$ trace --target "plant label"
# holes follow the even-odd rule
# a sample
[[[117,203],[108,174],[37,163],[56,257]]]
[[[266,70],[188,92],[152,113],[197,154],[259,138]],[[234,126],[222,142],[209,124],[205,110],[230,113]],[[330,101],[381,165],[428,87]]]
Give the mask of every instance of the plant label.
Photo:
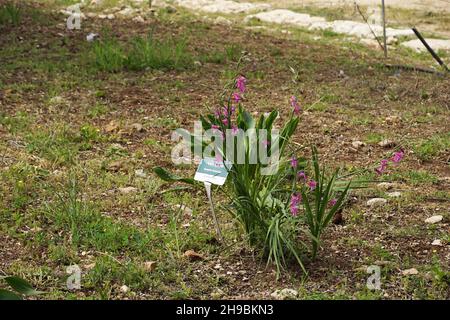
[[[202,159],[198,168],[195,174],[194,179],[201,182],[208,182],[212,184],[219,185],[223,185],[233,164],[229,161],[225,161],[219,160],[212,158],[205,158]]]

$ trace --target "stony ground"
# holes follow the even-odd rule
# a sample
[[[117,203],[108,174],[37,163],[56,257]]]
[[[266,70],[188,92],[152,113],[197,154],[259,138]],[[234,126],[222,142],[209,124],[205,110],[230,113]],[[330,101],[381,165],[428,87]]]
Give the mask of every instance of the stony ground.
[[[20,23],[3,22],[0,26],[0,252],[0,273],[21,276],[46,293],[38,298],[208,299],[215,298],[270,299],[276,289],[294,289],[298,299],[449,299],[450,232],[450,125],[450,82],[448,77],[384,67],[384,63],[429,67],[435,64],[429,56],[396,46],[386,62],[381,53],[334,33],[314,32],[299,28],[255,28],[264,24],[245,26],[209,23],[217,17],[198,15],[178,7],[164,7],[142,12],[143,21],[118,16],[111,20],[97,17],[109,8],[83,10],[96,15],[83,21],[81,30],[67,31],[64,14],[57,13],[68,5],[68,1],[38,1],[22,7]],[[235,75],[237,61],[243,52],[247,53],[241,72],[249,79],[245,104],[254,114],[279,109],[283,120],[289,112],[288,98],[293,94],[298,95],[305,110],[294,140],[301,145],[317,144],[323,161],[331,167],[343,167],[347,170],[373,167],[400,147],[406,151],[405,160],[380,179],[371,170],[361,178],[377,181],[368,190],[352,192],[351,200],[342,212],[343,221],[329,226],[317,260],[306,265],[309,272],[307,278],[294,265],[277,281],[272,265],[266,266],[258,251],[248,246],[229,214],[219,206],[227,202],[217,189],[219,218],[225,235],[225,245],[217,241],[203,190],[172,189],[153,176],[152,169],[155,165],[167,167],[181,175],[193,175],[195,166],[174,167],[170,159],[172,130],[179,127],[189,128],[207,108],[213,106],[224,83]],[[183,64],[153,64],[139,70],[120,63],[120,57],[131,50],[134,36],[146,36],[150,31],[157,40],[172,39],[187,46],[180,49]],[[82,269],[81,290],[69,291],[66,286],[66,267],[75,263]],[[381,290],[367,290],[367,266],[378,265],[381,269]],[[96,45],[114,39],[115,45],[107,48],[124,48],[119,54],[101,52]],[[387,202],[372,207],[366,203],[373,198],[385,198]],[[88,43],[85,36],[91,32],[99,33],[100,40]],[[198,260],[185,254],[190,249],[199,254]],[[116,57],[106,65],[102,63],[104,55]]]

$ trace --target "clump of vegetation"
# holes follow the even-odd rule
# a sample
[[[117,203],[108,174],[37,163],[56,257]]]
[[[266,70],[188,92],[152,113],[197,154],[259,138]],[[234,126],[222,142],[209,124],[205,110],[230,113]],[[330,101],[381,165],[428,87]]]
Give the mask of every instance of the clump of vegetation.
[[[126,69],[136,71],[150,69],[178,70],[187,68],[192,65],[192,55],[188,52],[186,40],[157,40],[151,34],[146,37],[135,37],[132,41],[130,48],[126,49],[116,40],[112,38],[107,38],[94,44],[93,51],[95,58],[95,64],[97,68],[103,71],[114,72],[118,72]]]
[[[9,2],[0,7],[0,25],[3,25],[8,23],[13,25],[15,26],[19,25],[22,17],[22,12],[20,7],[18,6],[13,2]]]
[[[24,296],[31,296],[41,294],[42,292],[36,290],[26,281],[21,278],[14,276],[2,276],[0,279],[7,283],[12,290],[0,289],[0,300],[22,300]]]
[[[239,76],[236,81],[229,84],[220,102],[222,106],[213,113],[201,118],[204,130],[216,133],[214,140],[214,151],[217,161],[229,160],[233,163],[229,173],[230,177],[224,191],[230,200],[228,209],[239,222],[251,245],[258,247],[265,253],[269,262],[275,263],[278,273],[294,258],[305,272],[302,255],[310,248],[311,258],[316,257],[320,242],[320,238],[336,212],[342,207],[350,187],[350,181],[339,181],[338,171],[329,177],[325,169],[319,165],[319,158],[316,148],[312,147],[313,152],[312,161],[297,157],[298,149],[290,141],[300,120],[301,109],[295,96],[291,97],[292,111],[289,118],[281,129],[278,134],[274,134],[274,123],[278,116],[278,111],[274,110],[269,115],[261,115],[259,119],[254,119],[250,113],[245,110],[241,102],[244,93],[246,80],[243,76]],[[164,169],[157,167],[154,171],[166,181],[180,181],[192,183],[191,179],[179,179],[168,173]],[[271,158],[269,162],[259,158],[255,163],[252,159],[252,155],[262,150]],[[235,140],[235,150],[228,149],[226,140]],[[188,141],[195,141],[198,137],[188,134]],[[309,246],[303,241],[310,241]]]

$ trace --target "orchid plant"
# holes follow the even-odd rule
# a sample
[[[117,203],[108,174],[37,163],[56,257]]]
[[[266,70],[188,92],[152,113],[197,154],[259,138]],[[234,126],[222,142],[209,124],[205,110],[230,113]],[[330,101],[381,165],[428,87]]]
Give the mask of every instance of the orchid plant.
[[[205,116],[200,117],[204,131],[209,130],[216,134],[214,155],[218,161],[231,161],[233,165],[229,171],[229,177],[223,190],[230,203],[224,207],[238,220],[243,232],[248,238],[250,244],[261,249],[267,258],[267,263],[274,262],[278,276],[282,269],[287,266],[289,260],[295,260],[306,274],[303,261],[308,252],[311,259],[316,257],[320,244],[320,238],[334,216],[344,204],[349,191],[353,188],[352,182],[341,178],[337,170],[330,178],[325,174],[326,170],[320,166],[317,149],[312,145],[312,158],[309,162],[304,158],[298,158],[299,148],[291,139],[299,122],[302,109],[296,97],[292,96],[290,100],[291,111],[288,118],[277,134],[272,134],[279,112],[275,110],[256,119],[244,109],[243,104],[247,81],[243,75],[239,75],[233,82],[227,85],[216,109]],[[276,156],[276,169],[265,173],[274,164],[261,161],[251,161],[251,155],[262,150],[270,157]],[[252,130],[256,133],[254,140],[247,136],[236,143],[231,150],[223,147],[223,143],[236,138],[240,132]],[[164,180],[196,183],[191,179],[177,177],[158,167],[153,170]],[[403,152],[393,155],[392,162],[399,162],[403,156]],[[376,171],[381,173],[387,168],[387,159]],[[244,156],[239,160],[235,149],[239,149]],[[189,141],[194,142],[198,138],[190,134]],[[264,131],[266,135],[257,134]]]

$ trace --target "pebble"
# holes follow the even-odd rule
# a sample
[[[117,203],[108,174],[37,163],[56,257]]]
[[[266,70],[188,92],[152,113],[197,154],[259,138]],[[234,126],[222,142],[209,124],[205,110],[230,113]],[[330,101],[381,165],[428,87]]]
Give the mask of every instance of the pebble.
[[[404,270],[402,272],[403,275],[417,275],[419,273],[417,269],[413,268],[408,269]]]
[[[279,300],[293,299],[297,297],[298,296],[298,292],[297,291],[293,289],[285,288],[286,289],[278,290],[274,291],[271,295],[271,297],[272,297]]]
[[[387,148],[395,146],[395,142],[394,142],[391,140],[386,139],[378,143],[379,146],[385,148]]]
[[[383,198],[374,198],[369,200],[368,200],[366,204],[371,207],[377,207],[385,205],[387,202],[387,200]]]
[[[119,192],[120,192],[124,194],[136,193],[138,190],[137,188],[133,187],[124,187],[122,188],[118,188]]]
[[[443,220],[443,216],[441,215],[437,215],[435,216],[430,217],[426,219],[425,218],[425,222],[429,224],[434,224],[442,221]]]
[[[353,141],[352,144],[353,147],[357,149],[358,149],[364,146],[365,144],[364,142],[360,141]]]
[[[436,246],[442,246],[442,241],[439,239],[435,239],[431,244],[431,245]]]
[[[401,192],[395,191],[397,192],[393,192],[387,193],[388,196],[392,198],[397,198],[401,196]]]
[[[123,293],[127,293],[129,291],[129,287],[125,285],[124,285],[120,287],[120,291]]]

